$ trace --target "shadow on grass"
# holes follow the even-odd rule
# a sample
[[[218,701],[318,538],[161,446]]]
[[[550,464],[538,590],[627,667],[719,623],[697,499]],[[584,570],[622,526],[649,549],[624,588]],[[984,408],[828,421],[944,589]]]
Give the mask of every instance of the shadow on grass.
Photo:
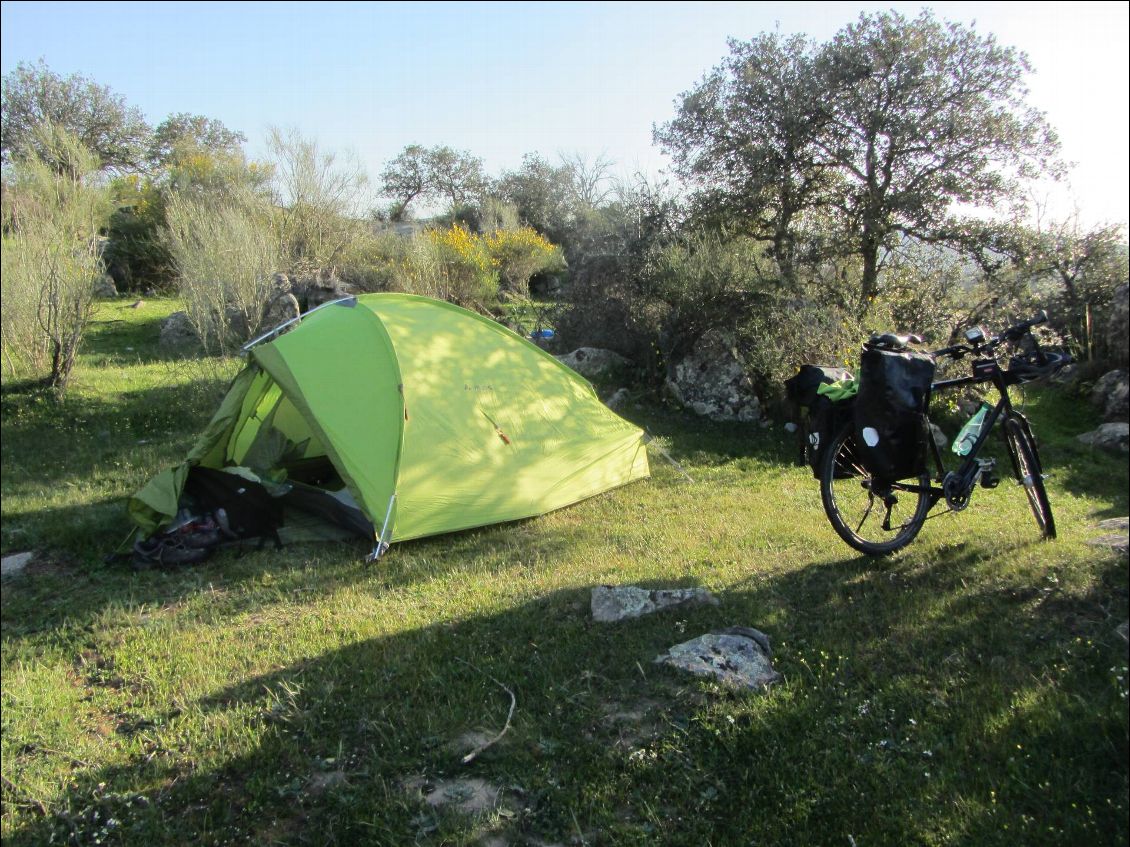
[[[202,592],[223,591],[226,599],[217,614],[236,615],[249,611],[264,611],[295,596],[308,596],[309,592],[329,593],[359,583],[375,583],[380,590],[394,590],[436,575],[436,561],[457,562],[461,572],[470,575],[482,570],[504,566],[516,559],[528,561],[533,553],[554,562],[578,542],[574,533],[543,528],[516,549],[515,540],[526,520],[396,544],[393,553],[374,563],[364,561],[372,545],[364,540],[304,542],[287,545],[277,551],[269,542],[261,547],[254,540],[216,550],[204,563],[134,572],[128,558],[92,565],[75,560],[60,548],[36,557],[27,578],[4,582],[2,633],[16,644],[19,638],[63,628],[67,632],[92,626],[108,608],[165,607],[201,598]],[[105,517],[93,515],[91,532],[105,523]],[[93,507],[73,507],[75,515],[86,516]],[[106,537],[107,545],[122,538]]]
[[[179,355],[162,349],[159,344],[160,328],[164,315],[130,319],[116,318],[97,319],[90,324],[84,334],[81,351],[84,361],[89,366],[108,366],[121,367],[177,359]],[[116,313],[124,315],[129,307],[119,307]]]
[[[1125,707],[1106,670],[1121,649],[1109,632],[1126,613],[1126,576],[1118,562],[1103,562],[1092,593],[1077,597],[994,578],[982,550],[961,547],[936,562],[902,557],[878,566],[862,558],[813,565],[722,596],[722,606],[683,609],[610,626],[594,624],[587,612],[589,588],[562,591],[486,616],[464,618],[356,643],[242,681],[178,712],[135,714],[120,718],[115,732],[137,738],[129,763],[75,772],[60,802],[40,818],[25,813],[11,843],[45,843],[51,835],[84,843],[111,819],[120,844],[222,842],[341,844],[472,843],[493,828],[513,843],[538,843],[795,844],[966,842],[979,844],[1124,842],[1127,835]],[[784,682],[767,695],[733,693],[656,668],[651,661],[674,642],[733,623],[760,626],[773,637]],[[475,776],[501,788],[503,813],[472,818],[431,808],[404,785],[415,774],[434,781]],[[514,693],[517,706],[511,731],[469,765],[461,764],[460,734],[475,729],[496,736],[510,705],[503,685]],[[16,778],[30,750],[8,765]]]
[[[67,486],[83,488],[93,476],[105,475],[153,452],[180,457],[212,416],[228,385],[216,379],[201,378],[181,383],[116,392],[98,398],[72,393],[60,402],[42,392],[4,391],[2,396],[4,485],[5,497]]]

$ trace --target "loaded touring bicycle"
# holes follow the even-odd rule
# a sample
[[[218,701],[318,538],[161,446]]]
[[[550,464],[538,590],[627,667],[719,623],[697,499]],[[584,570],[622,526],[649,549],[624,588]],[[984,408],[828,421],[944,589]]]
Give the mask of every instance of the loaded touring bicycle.
[[[835,531],[850,546],[868,555],[885,555],[905,547],[917,536],[926,519],[966,509],[977,487],[995,488],[1000,480],[994,459],[981,457],[991,432],[1002,429],[1013,476],[1024,490],[1042,537],[1055,538],[1055,523],[1044,485],[1043,469],[1034,435],[1026,418],[1012,405],[1008,388],[1052,373],[1070,360],[1066,355],[1042,351],[1030,329],[1048,318],[1044,312],[988,338],[980,328],[967,329],[963,342],[927,353],[914,351],[912,345],[922,343],[916,336],[879,335],[864,344],[858,381],[836,380],[824,369],[804,368],[788,385],[792,399],[810,408],[809,438],[805,456],[819,482],[823,507]],[[996,404],[984,402],[955,438],[951,450],[961,459],[956,468],[948,469],[932,434],[928,413],[932,393],[985,384],[996,389]],[[934,382],[937,358],[972,359],[970,375]],[[1002,369],[997,357],[1004,347],[1021,349]]]

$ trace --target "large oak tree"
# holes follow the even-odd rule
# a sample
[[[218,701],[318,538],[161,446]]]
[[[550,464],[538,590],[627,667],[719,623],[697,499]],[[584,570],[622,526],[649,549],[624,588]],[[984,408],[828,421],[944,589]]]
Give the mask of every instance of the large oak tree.
[[[1027,105],[1024,76],[1032,70],[1026,56],[960,24],[940,22],[926,11],[913,20],[893,12],[862,16],[823,45],[771,35],[731,44],[731,56],[681,99],[674,119],[656,130],[656,139],[673,158],[676,172],[694,188],[699,205],[768,239],[786,281],[793,275],[798,237],[817,218],[826,238],[859,263],[859,307],[865,310],[878,293],[883,257],[904,238],[967,248],[971,229],[961,217],[973,208],[990,209],[1020,198],[1025,178],[1057,170],[1058,140],[1042,114]]]
[[[54,150],[44,143],[41,128],[46,125],[65,131],[76,137],[83,147],[95,155],[100,169],[121,171],[141,168],[152,131],[139,110],[126,105],[123,97],[115,94],[108,88],[76,74],[61,78],[41,61],[34,65],[21,63],[2,79],[2,128],[0,132],[0,152],[6,164],[23,151],[48,162]],[[67,163],[53,163],[57,169],[64,170]]]

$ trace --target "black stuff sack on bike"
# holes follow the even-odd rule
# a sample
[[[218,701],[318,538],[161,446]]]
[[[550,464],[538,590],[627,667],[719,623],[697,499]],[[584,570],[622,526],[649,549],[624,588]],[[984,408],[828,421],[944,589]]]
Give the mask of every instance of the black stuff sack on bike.
[[[891,350],[865,345],[861,358],[859,373],[859,389],[854,403],[853,414],[857,455],[867,471],[877,479],[891,481],[919,476],[926,468],[927,423],[926,413],[935,371],[934,359],[930,355],[902,350]]]
[[[852,374],[843,368],[812,365],[802,365],[796,375],[784,381],[787,399],[791,405],[791,415],[799,422],[798,433],[800,438],[798,446],[797,465],[807,464],[812,468],[814,477],[819,477],[819,462],[822,447],[830,442],[831,437],[842,424],[850,419],[850,400],[819,393],[823,387],[843,383],[852,379]]]

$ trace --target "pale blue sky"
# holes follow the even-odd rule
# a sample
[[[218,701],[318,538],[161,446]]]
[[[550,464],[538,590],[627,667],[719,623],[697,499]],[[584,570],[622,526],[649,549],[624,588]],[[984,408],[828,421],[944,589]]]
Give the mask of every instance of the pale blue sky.
[[[762,31],[802,32],[822,41],[863,12],[893,7],[912,16],[923,6],[915,3],[95,3],[2,2],[0,66],[6,74],[20,62],[43,59],[57,74],[79,73],[109,87],[156,123],[171,112],[188,111],[216,118],[248,135],[251,155],[259,154],[268,125],[295,126],[329,150],[355,150],[372,176],[407,144],[447,144],[480,155],[491,173],[518,166],[523,152],[607,154],[624,170],[658,171],[666,161],[651,145],[651,126],[672,116],[674,99],[725,56],[727,36],[747,39]],[[1067,158],[1077,162],[1070,195],[1057,190],[1051,198],[1054,214],[1063,215],[1077,202],[1085,222],[1128,220],[1130,26],[1127,2],[1109,3],[930,3],[939,17],[971,24],[1028,53],[1037,73],[1029,80],[1032,104],[1045,111],[1062,136]]]

